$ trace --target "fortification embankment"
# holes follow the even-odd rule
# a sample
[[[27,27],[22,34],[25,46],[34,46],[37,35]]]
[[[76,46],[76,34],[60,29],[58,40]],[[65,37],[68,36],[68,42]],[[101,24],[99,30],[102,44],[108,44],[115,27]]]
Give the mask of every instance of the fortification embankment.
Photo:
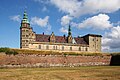
[[[58,66],[59,67],[63,67],[67,66],[70,67],[85,66],[93,66],[106,65],[110,65],[111,56],[109,55],[95,55],[91,56],[93,55],[88,56],[82,55],[48,55],[32,54],[23,54],[11,55],[7,55],[3,53],[1,54],[0,55],[0,67],[54,67]]]

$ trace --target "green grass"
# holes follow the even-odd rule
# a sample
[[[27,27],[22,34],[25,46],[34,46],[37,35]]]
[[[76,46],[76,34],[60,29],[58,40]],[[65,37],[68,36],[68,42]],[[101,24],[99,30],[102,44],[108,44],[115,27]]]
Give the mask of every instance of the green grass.
[[[76,55],[89,56],[99,56],[108,55],[108,56],[112,55],[112,56],[116,55],[120,55],[120,52],[114,53],[110,53],[96,52],[68,52],[60,51],[56,51],[52,50],[54,51],[46,50],[37,50],[23,49],[13,49],[5,47],[2,48],[1,46],[0,51],[1,52],[5,52],[5,53],[10,55],[11,54],[15,55],[18,54],[34,54],[47,55],[65,55],[63,56],[70,55],[74,55],[78,56]]]
[[[64,67],[60,68],[25,68],[9,69],[0,69],[0,80],[120,80],[120,66],[96,66],[94,67],[78,67],[72,68],[66,67],[62,68]]]
[[[78,56],[76,55],[89,56],[98,56],[109,55],[107,56],[111,55],[107,53],[100,53],[86,52],[67,52],[57,51],[43,50],[35,50],[21,49],[11,49],[19,53],[20,54],[37,54],[50,55],[65,55],[63,56],[70,55],[74,55]]]

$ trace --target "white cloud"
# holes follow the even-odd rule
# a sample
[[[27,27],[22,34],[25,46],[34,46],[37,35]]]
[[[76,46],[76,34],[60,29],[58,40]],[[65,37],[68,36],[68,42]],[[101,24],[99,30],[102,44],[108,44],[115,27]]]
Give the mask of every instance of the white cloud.
[[[55,5],[55,6],[59,8],[59,10],[68,14],[75,17],[78,17],[85,14],[95,14],[100,12],[103,13],[109,13],[114,12],[120,9],[120,4],[119,6],[120,0],[80,0],[82,1],[74,0],[50,0],[51,3]]]
[[[119,6],[120,0],[84,0],[83,2],[83,6],[81,8],[81,12],[82,10],[84,14],[93,13],[93,14],[101,12],[104,13],[109,13],[114,12],[120,9],[120,4]],[[85,10],[86,9],[88,10]]]
[[[120,52],[120,26],[115,27],[111,28],[111,31],[106,33],[104,37],[102,39],[102,47],[103,51],[106,50],[111,50],[118,49]]]
[[[114,26],[112,24],[109,20],[109,16],[105,14],[99,14],[99,15],[91,17],[85,20],[81,23],[77,24],[75,23],[71,23],[74,24],[77,28],[81,29],[79,28],[84,28],[89,27],[95,29],[102,29],[100,30],[108,29]]]
[[[31,24],[33,25],[37,25],[41,27],[46,27],[48,25],[49,21],[49,16],[47,16],[43,19],[38,17],[32,17],[31,20]]]
[[[68,32],[67,28],[63,27],[61,27],[60,30],[60,32],[64,33],[68,33]]]
[[[39,2],[43,4],[48,4],[50,0],[34,0],[35,2]]]
[[[21,16],[19,15],[13,15],[15,16],[10,16],[10,19],[14,21],[20,22],[21,18]]]
[[[65,17],[64,15],[61,19],[61,25],[64,26],[68,25],[72,19],[73,18],[67,15]]]
[[[47,12],[48,10],[46,6],[45,5],[42,9],[43,12]]]
[[[75,16],[74,13],[76,13],[78,11],[81,4],[81,3],[76,0],[50,0],[51,3],[55,5],[55,6],[59,8],[60,11],[67,13],[73,16]]]

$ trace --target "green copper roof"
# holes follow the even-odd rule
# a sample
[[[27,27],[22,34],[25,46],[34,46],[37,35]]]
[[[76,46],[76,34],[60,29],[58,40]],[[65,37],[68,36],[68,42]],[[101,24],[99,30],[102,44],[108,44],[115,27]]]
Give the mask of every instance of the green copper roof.
[[[29,23],[28,18],[27,12],[25,11],[24,11],[22,23]]]
[[[68,32],[68,36],[72,35],[71,34],[71,26],[69,24]]]
[[[26,11],[24,11],[24,15],[23,19],[28,19],[28,17]]]

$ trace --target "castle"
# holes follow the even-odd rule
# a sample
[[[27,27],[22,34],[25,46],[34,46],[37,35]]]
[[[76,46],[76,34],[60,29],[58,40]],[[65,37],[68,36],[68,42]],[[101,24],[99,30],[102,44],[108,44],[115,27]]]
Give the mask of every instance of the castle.
[[[94,34],[88,34],[82,37],[73,37],[71,31],[71,27],[69,24],[68,32],[68,36],[56,36],[53,31],[51,34],[52,35],[47,35],[43,33],[44,34],[37,34],[35,33],[30,25],[29,20],[28,22],[28,17],[26,12],[25,10],[23,17],[22,22],[21,20],[20,33],[20,48],[23,49],[28,49],[43,50],[49,50],[64,51],[72,51],[70,52],[74,51],[77,52],[75,51],[80,52],[101,52],[101,37],[103,36]]]

